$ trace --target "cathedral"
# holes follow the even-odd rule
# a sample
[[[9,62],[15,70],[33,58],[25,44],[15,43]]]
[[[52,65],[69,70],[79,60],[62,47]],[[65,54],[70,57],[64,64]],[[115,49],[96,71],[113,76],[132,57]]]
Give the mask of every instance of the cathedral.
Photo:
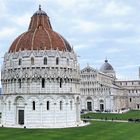
[[[73,127],[83,125],[83,124],[80,118],[80,112],[102,112],[121,113],[133,109],[140,110],[140,79],[136,80],[120,80],[116,77],[116,73],[114,69],[107,59],[105,61],[99,70],[88,65],[80,71],[79,65],[77,61],[77,56],[73,49],[65,38],[58,33],[54,31],[51,25],[50,20],[46,12],[43,11],[39,5],[39,9],[32,15],[28,30],[20,35],[14,40],[9,49],[5,54],[3,64],[1,71],[1,76],[2,92],[0,96],[0,124],[5,127],[39,128],[56,128]]]
[[[81,110],[84,111],[103,112],[122,113],[131,110],[140,110],[140,79],[136,80],[121,80],[117,79],[115,71],[111,64],[106,59],[104,63],[99,70],[95,69],[88,65],[83,69],[81,71],[81,81],[80,85],[81,101]]]
[[[79,66],[77,62],[77,56],[72,48],[65,38],[58,33],[54,31],[51,25],[50,20],[46,12],[43,11],[39,5],[39,10],[34,13],[31,19],[28,30],[20,35],[15,39],[10,47],[8,52],[5,54],[2,68],[1,73],[2,94],[1,98],[2,114],[1,123],[3,126],[14,127],[39,128],[54,128],[73,127],[78,126],[82,123],[80,119],[80,73]]]

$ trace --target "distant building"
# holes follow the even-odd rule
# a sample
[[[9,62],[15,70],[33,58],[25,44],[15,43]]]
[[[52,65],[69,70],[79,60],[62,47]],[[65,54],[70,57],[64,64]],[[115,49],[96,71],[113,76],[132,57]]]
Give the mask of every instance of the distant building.
[[[113,68],[108,62],[108,60],[105,60],[105,63],[101,66],[100,70],[95,69],[89,66],[88,66],[81,70],[81,83],[80,87],[81,99],[81,109],[84,110],[92,111],[111,112],[122,112],[129,109],[135,109],[139,110],[140,108],[140,78],[139,80],[135,80],[127,81],[128,80],[122,81],[117,79],[116,76],[115,72]]]

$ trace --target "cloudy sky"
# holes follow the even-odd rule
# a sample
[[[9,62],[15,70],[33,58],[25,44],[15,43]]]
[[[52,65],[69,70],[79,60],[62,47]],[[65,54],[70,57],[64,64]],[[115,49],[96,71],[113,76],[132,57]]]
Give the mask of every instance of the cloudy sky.
[[[99,69],[104,62],[106,56],[114,68],[119,78],[138,78],[138,71],[140,64],[140,0],[0,0],[0,64],[1,68],[4,54],[8,49],[15,38],[22,33],[27,30],[31,17],[36,10],[38,10],[38,5],[41,4],[42,6],[42,10],[46,11],[51,21],[54,30],[58,32],[67,39],[74,48],[78,55],[79,62],[81,66],[81,68],[85,67],[88,63],[93,67]]]

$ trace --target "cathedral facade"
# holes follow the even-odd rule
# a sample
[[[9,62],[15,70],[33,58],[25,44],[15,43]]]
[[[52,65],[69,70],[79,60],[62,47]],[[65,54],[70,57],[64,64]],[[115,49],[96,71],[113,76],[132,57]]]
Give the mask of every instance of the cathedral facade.
[[[50,128],[73,127],[81,124],[80,117],[80,72],[76,54],[68,42],[58,33],[53,30],[48,16],[39,6],[39,10],[35,12],[31,19],[31,21],[27,32],[25,32],[16,38],[12,44],[9,50],[5,55],[3,65],[1,72],[2,94],[1,104],[2,108],[2,112],[1,125],[10,127],[16,127],[20,126],[28,128]]]
[[[131,109],[136,110],[140,110],[140,79],[138,80],[125,80],[123,81],[116,78],[116,74],[114,69],[108,62],[108,60],[105,60],[104,64],[101,66],[100,70],[95,69],[89,66],[89,65],[83,69],[81,71],[81,84],[80,88],[81,98],[81,110],[85,111],[102,112],[106,112],[121,113],[127,111]]]

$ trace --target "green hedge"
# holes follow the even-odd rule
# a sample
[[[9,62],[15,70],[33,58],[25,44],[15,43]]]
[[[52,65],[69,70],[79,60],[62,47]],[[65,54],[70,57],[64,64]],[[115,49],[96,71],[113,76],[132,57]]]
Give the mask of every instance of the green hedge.
[[[106,113],[91,113],[85,114],[81,116],[82,118],[87,117],[94,119],[107,119],[112,120],[110,119],[119,120],[128,120],[130,118],[140,118],[140,111],[136,110],[132,110],[134,111],[130,111],[126,113],[120,114]]]

